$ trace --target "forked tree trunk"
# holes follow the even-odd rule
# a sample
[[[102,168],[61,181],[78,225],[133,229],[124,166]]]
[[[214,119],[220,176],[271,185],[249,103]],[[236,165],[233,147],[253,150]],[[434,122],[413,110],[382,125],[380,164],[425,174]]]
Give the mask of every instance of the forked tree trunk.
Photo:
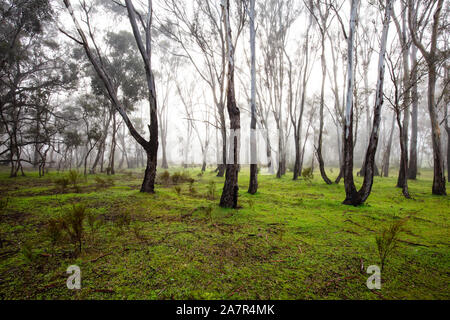
[[[153,73],[151,66],[151,43],[152,11],[152,0],[148,0],[148,11],[145,19],[139,19],[143,27],[145,36],[145,45],[143,40],[141,31],[137,24],[137,14],[135,9],[131,0],[125,0],[128,16],[133,32],[135,40],[143,61],[145,70],[149,97],[150,117],[150,126],[149,124],[150,137],[149,142],[140,135],[133,125],[127,114],[123,105],[118,98],[106,66],[103,63],[103,59],[98,55],[100,50],[96,50],[96,55],[91,48],[87,38],[77,19],[69,0],[63,0],[76,27],[80,40],[70,37],[84,48],[86,54],[93,67],[105,86],[109,97],[116,110],[119,112],[133,137],[145,150],[147,154],[147,165],[141,190],[141,192],[153,193],[156,174],[158,144],[158,126],[157,113],[156,92]],[[91,36],[91,41],[96,42]]]
[[[375,161],[375,157],[378,141],[379,128],[381,117],[381,109],[383,102],[384,64],[384,60],[386,48],[386,44],[392,5],[392,0],[386,0],[385,12],[379,57],[377,86],[373,120],[372,130],[365,158],[364,179],[361,189],[357,192],[353,179],[353,158],[352,123],[352,113],[353,111],[351,98],[353,86],[352,69],[353,49],[352,51],[356,16],[356,2],[358,1],[353,0],[351,9],[350,32],[348,40],[348,58],[349,62],[348,81],[348,87],[346,109],[345,135],[344,174],[346,194],[346,198],[343,203],[353,205],[360,205],[367,199],[370,194],[373,183]]]
[[[354,83],[353,74],[353,43],[357,14],[358,0],[352,0],[351,4],[350,25],[348,39],[347,55],[348,59],[347,84],[347,91],[345,115],[344,134],[344,154],[343,173],[346,197],[342,204],[356,205],[360,204],[361,198],[355,187],[353,176],[353,89]]]

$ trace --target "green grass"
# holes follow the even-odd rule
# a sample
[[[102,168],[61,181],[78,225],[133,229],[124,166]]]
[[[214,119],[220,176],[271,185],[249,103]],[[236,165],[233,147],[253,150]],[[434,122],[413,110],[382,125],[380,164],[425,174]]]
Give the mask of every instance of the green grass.
[[[189,183],[182,183],[179,196],[174,186],[157,185],[155,195],[139,193],[142,170],[116,174],[113,186],[100,188],[92,175],[80,183],[78,193],[71,185],[63,194],[53,181],[60,175],[53,172],[40,179],[35,172],[28,172],[26,177],[8,178],[6,170],[0,173],[0,198],[9,198],[8,205],[0,213],[0,299],[449,299],[450,262],[448,217],[450,198],[431,195],[431,172],[423,170],[419,180],[408,182],[413,199],[407,200],[395,186],[396,178],[375,178],[373,191],[365,205],[358,207],[343,206],[344,184],[325,186],[317,172],[311,183],[291,180],[291,173],[279,180],[273,176],[260,175],[258,194],[247,195],[248,170],[244,168],[240,174],[239,210],[223,209],[217,206],[224,180],[210,171],[199,177],[200,169],[189,169],[196,193],[189,192]],[[53,247],[45,231],[48,220],[65,214],[75,203],[84,203],[100,220],[98,231],[90,231],[86,221],[82,252],[76,255],[73,246],[66,238]],[[374,237],[396,219],[409,217],[398,248],[388,260],[382,275],[382,289],[375,292],[365,287],[368,276],[365,271],[369,265],[380,264]],[[81,266],[82,290],[66,289],[67,267],[73,264]],[[216,181],[216,200],[207,199],[208,182]],[[119,217],[125,215],[130,217],[130,225],[121,223]],[[357,185],[363,180],[355,177]]]

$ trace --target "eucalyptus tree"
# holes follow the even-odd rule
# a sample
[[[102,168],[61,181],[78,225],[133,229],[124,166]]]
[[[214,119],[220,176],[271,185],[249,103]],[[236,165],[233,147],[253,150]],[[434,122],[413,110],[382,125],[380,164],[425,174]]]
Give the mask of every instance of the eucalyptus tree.
[[[278,162],[277,177],[279,178],[286,173],[286,147],[291,123],[286,106],[286,95],[285,89],[288,85],[286,74],[286,50],[289,31],[298,16],[299,12],[292,0],[287,0],[279,1],[271,0],[259,6],[258,23],[260,26],[260,50],[263,57],[263,71],[261,76],[264,89],[261,93],[266,92],[267,97],[265,99],[268,104],[276,125],[278,141],[278,152],[277,150]]]
[[[218,166],[218,176],[222,177],[225,173],[227,154],[227,133],[225,112],[226,98],[226,79],[227,55],[226,32],[222,22],[223,14],[220,1],[206,0],[193,0],[192,13],[187,10],[187,5],[184,1],[174,0],[165,0],[166,10],[171,14],[166,17],[160,19],[160,30],[179,45],[179,50],[174,53],[187,59],[201,78],[209,87],[216,110],[216,115],[221,137],[221,160]],[[233,44],[235,47],[244,26],[245,16],[242,12],[242,6],[247,2],[238,0],[231,3],[236,7],[236,14],[231,15],[230,20],[236,27],[236,31]]]
[[[2,150],[0,154],[1,162],[11,164],[10,177],[16,177],[19,171],[23,172],[22,162],[34,164],[42,169],[45,165],[47,152],[52,147],[52,141],[57,133],[55,107],[52,97],[59,90],[69,88],[75,77],[73,72],[75,68],[67,64],[61,57],[64,53],[56,39],[54,29],[49,26],[52,21],[54,13],[49,1],[4,1],[0,7],[0,15],[2,23],[0,29],[2,35],[0,46],[0,120],[2,128],[0,143]],[[26,149],[33,145],[34,155],[25,157]]]
[[[428,90],[427,94],[428,106],[428,110],[430,118],[432,135],[433,157],[433,165],[434,171],[433,180],[432,193],[436,195],[446,195],[446,190],[444,170],[444,162],[441,141],[441,134],[437,114],[437,106],[435,93],[436,91],[437,73],[438,63],[444,54],[438,46],[438,39],[441,30],[440,25],[441,14],[445,0],[432,1],[426,2],[416,8],[412,0],[408,0],[408,25],[410,32],[411,39],[422,55],[428,68]],[[429,43],[425,43],[425,39],[420,39],[417,35],[421,29],[431,27],[431,35]],[[433,18],[430,26],[428,17],[432,15]],[[417,17],[425,17],[422,19]]]
[[[372,57],[373,56],[376,37],[376,21],[378,13],[378,10],[369,2],[367,6],[362,6],[360,10],[365,10],[364,19],[362,16],[359,24],[360,28],[360,32],[358,32],[358,45],[357,50],[359,54],[360,63],[358,67],[363,81],[363,91],[365,115],[366,121],[364,131],[363,141],[367,146],[369,143],[372,122],[369,98],[374,90],[370,89],[369,84],[369,78],[370,62],[373,60]],[[363,177],[365,163],[363,162],[359,175]],[[379,175],[378,168],[375,162],[374,171],[374,175]]]
[[[227,208],[237,208],[238,194],[239,187],[238,184],[239,158],[240,122],[240,110],[237,105],[236,101],[235,92],[234,74],[235,70],[235,52],[236,44],[233,40],[230,19],[230,0],[222,0],[221,4],[222,8],[222,13],[226,42],[227,69],[226,100],[227,109],[230,123],[230,137],[229,156],[227,157],[225,181],[220,201],[220,206]],[[237,14],[243,16],[239,21],[245,22],[245,3],[241,1]]]
[[[124,103],[119,99],[117,90],[112,77],[108,69],[108,64],[104,62],[106,58],[100,49],[98,42],[95,37],[91,22],[91,11],[94,5],[93,3],[87,4],[85,0],[81,2],[81,10],[84,17],[85,29],[83,29],[71,4],[70,0],[64,0],[65,5],[75,26],[78,37],[71,35],[67,32],[63,31],[70,38],[81,46],[82,46],[88,58],[105,87],[111,102],[121,116],[130,133],[146,152],[147,156],[147,163],[143,182],[141,188],[141,192],[154,193],[154,187],[156,175],[158,145],[158,127],[157,104],[155,84],[152,66],[152,34],[153,12],[153,0],[148,0],[147,5],[142,5],[142,11],[138,11],[131,0],[125,0],[125,4],[115,2],[116,5],[126,9],[127,15],[140,56],[145,74],[147,89],[147,99],[149,104],[150,122],[149,127],[150,139],[146,140],[135,128],[128,115]]]
[[[401,87],[406,85],[409,86],[409,82],[400,82],[400,75],[398,70],[401,69],[400,64],[405,64],[401,61],[406,57],[403,53],[402,57],[397,57],[397,60],[392,54],[388,56],[388,67],[393,89],[391,95],[385,94],[386,99],[388,100],[394,111],[398,128],[399,128],[399,137],[401,153],[400,158],[400,170],[398,180],[397,187],[402,188],[402,192],[405,198],[410,198],[408,187],[407,174],[407,152],[406,141],[404,137],[405,121],[401,122],[401,114],[403,113],[404,118],[409,116],[406,109],[410,106],[404,103],[404,95],[409,94],[406,89]]]
[[[257,160],[256,137],[256,127],[257,123],[256,112],[256,41],[255,18],[255,0],[250,0],[249,8],[248,13],[249,17],[250,35],[251,64],[251,113],[250,136],[251,149],[250,152],[251,159],[250,168],[250,180],[249,184],[248,193],[253,194],[257,193],[258,185],[258,176]]]
[[[313,61],[315,57],[316,50],[311,33],[311,30],[313,18],[311,13],[307,13],[307,21],[303,44],[301,47],[299,61],[296,62],[297,68],[297,77],[295,95],[293,92],[293,85],[292,64],[288,56],[289,66],[288,76],[289,78],[289,114],[293,129],[295,152],[295,156],[293,172],[293,180],[297,180],[302,171],[303,156],[302,147],[302,136],[303,116],[305,112],[306,89],[312,71]],[[312,1],[310,1],[310,6],[312,6]],[[305,136],[305,142],[307,139]]]
[[[404,114],[402,128],[398,127],[402,133],[401,151],[402,153],[397,183],[397,187],[402,188],[404,183],[406,183],[408,171],[408,134],[410,119],[411,89],[411,75],[410,60],[411,42],[409,39],[409,33],[407,27],[407,13],[406,4],[401,0],[401,21],[393,11],[393,18],[401,47],[402,57],[401,61],[402,63],[403,75],[402,80],[403,82],[402,87],[404,92],[400,94],[402,98],[402,108],[400,108],[395,104],[394,110],[399,113],[403,112]],[[394,84],[395,89],[399,89],[398,84]],[[391,74],[391,78],[396,76]]]
[[[321,88],[319,112],[319,132],[317,146],[315,147],[321,175],[326,184],[332,184],[332,181],[328,177],[325,171],[325,167],[322,152],[323,137],[324,117],[325,95],[325,84],[327,68],[325,54],[325,47],[327,32],[333,19],[332,12],[332,0],[327,0],[322,2],[316,2],[310,1],[310,3],[304,0],[304,2],[314,19],[321,35],[321,63],[322,75]]]
[[[87,176],[88,159],[91,153],[98,143],[99,144],[102,137],[102,132],[99,119],[101,116],[102,110],[97,107],[99,101],[98,101],[94,95],[85,94],[77,99],[76,103],[81,109],[81,119],[84,126],[84,138],[85,149],[83,158],[84,170],[84,175]]]
[[[353,42],[357,12],[358,0],[352,0],[348,41],[348,65],[347,94],[345,118],[344,163],[344,180],[345,184],[346,198],[343,203],[356,206],[362,204],[369,196],[373,185],[374,167],[374,163],[378,140],[379,128],[381,117],[381,109],[383,102],[383,92],[386,44],[390,21],[392,5],[393,0],[386,0],[378,63],[378,73],[373,120],[372,130],[367,151],[365,156],[364,177],[363,183],[359,191],[356,190],[353,178],[353,137],[352,133],[353,103],[352,99],[353,81]]]

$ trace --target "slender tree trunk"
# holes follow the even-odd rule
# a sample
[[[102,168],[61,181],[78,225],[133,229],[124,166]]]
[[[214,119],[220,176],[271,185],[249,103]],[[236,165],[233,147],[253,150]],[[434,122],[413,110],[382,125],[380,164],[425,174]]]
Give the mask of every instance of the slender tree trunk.
[[[450,182],[450,127],[448,126],[446,127],[447,139],[447,174],[448,182]]]
[[[394,130],[395,128],[395,121],[396,115],[394,114],[392,119],[392,123],[390,132],[385,151],[383,156],[382,167],[382,172],[384,177],[388,177],[389,175],[390,156],[392,144]]]
[[[250,0],[250,10],[249,14],[250,26],[250,36],[251,58],[251,108],[250,141],[250,159],[251,157],[250,166],[250,180],[249,184],[248,193],[253,194],[257,192],[258,185],[258,181],[257,177],[258,173],[257,162],[256,129],[256,77],[255,54],[255,26],[254,22],[255,10],[255,0]]]
[[[116,123],[116,117],[114,112],[113,117],[113,123],[112,138],[110,151],[108,169],[109,167],[109,174],[114,175],[115,173],[115,159],[116,139],[117,128]]]
[[[165,139],[161,141],[162,147],[162,162],[161,167],[164,169],[168,169],[168,165],[166,153],[166,139]]]
[[[402,188],[402,192],[406,199],[407,198],[411,198],[409,194],[408,188],[407,177],[407,150],[405,144],[406,144],[404,139],[403,138],[404,133],[400,118],[400,110],[396,109],[396,115],[397,123],[399,130],[399,135],[401,152],[401,156],[400,160],[403,165],[400,166],[401,170],[403,170],[403,172],[401,176],[403,180],[402,181],[398,180],[397,187]],[[400,173],[399,176],[400,178]]]
[[[229,13],[230,11],[230,5],[229,0],[222,0],[223,20],[226,32],[227,44],[228,68],[227,75],[227,109],[229,117],[231,130],[230,135],[233,141],[230,141],[230,159],[232,163],[226,163],[226,177],[220,201],[220,206],[227,208],[237,208],[238,194],[239,186],[238,188],[239,152],[239,141],[240,119],[240,111],[235,101],[234,80],[234,49],[231,36],[231,30]]]
[[[433,16],[433,21],[430,48],[429,51],[423,46],[417,38],[416,31],[416,21],[412,21],[412,16],[413,1],[409,0],[409,12],[408,19],[411,37],[414,43],[421,52],[424,57],[428,67],[428,92],[427,96],[428,100],[428,107],[432,131],[433,161],[434,159],[434,174],[433,179],[432,194],[439,195],[446,195],[446,191],[444,171],[443,164],[444,166],[439,124],[437,118],[435,95],[437,72],[438,50],[437,45],[437,41],[439,30],[439,21],[444,1],[442,0],[438,0],[435,12]]]
[[[324,162],[322,154],[322,141],[324,121],[324,89],[326,77],[326,71],[325,48],[325,31],[323,31],[322,36],[322,50],[321,59],[322,73],[321,94],[320,99],[319,122],[320,120],[319,128],[319,132],[318,145],[316,151],[320,171],[322,178],[326,184],[332,184],[332,181],[328,177],[325,171]]]
[[[412,44],[411,53],[411,63],[412,67],[411,82],[412,83],[411,94],[412,107],[411,116],[411,134],[410,151],[408,171],[408,179],[417,179],[417,149],[418,127],[418,101],[419,99],[417,83],[417,48]]]
[[[367,199],[371,192],[373,182],[375,163],[375,157],[378,144],[379,129],[381,118],[381,110],[383,102],[383,93],[384,75],[385,67],[384,62],[386,49],[386,45],[389,28],[390,19],[392,7],[392,0],[386,0],[386,6],[381,39],[381,46],[379,55],[377,87],[376,92],[374,112],[372,130],[366,155],[364,162],[365,162],[364,180],[361,188],[358,192],[360,195],[362,204]]]
[[[345,115],[344,138],[344,171],[343,173],[346,197],[342,204],[356,205],[360,204],[361,198],[355,187],[353,176],[353,100],[353,88],[354,84],[353,73],[353,43],[357,14],[358,0],[352,0],[351,4],[350,25],[348,39],[347,38],[348,44],[347,53],[348,61],[347,84],[347,91]]]
[[[217,177],[223,177],[225,173],[226,166],[227,152],[227,146],[226,141],[227,139],[226,134],[225,119],[223,113],[220,114],[221,122],[221,129],[220,129],[222,140],[222,163],[218,165],[218,170]]]
[[[435,103],[436,70],[435,64],[433,64],[430,69],[429,75],[428,86],[428,106],[430,117],[432,130],[432,134],[434,166],[434,173],[433,182],[432,193],[436,195],[446,195],[446,190],[443,163],[444,165],[443,156],[441,145],[441,138],[439,124],[437,118]]]
[[[300,166],[301,151],[300,144],[300,135],[297,131],[294,135],[295,156],[294,169],[293,176],[293,180],[298,180],[298,177],[301,175]]]

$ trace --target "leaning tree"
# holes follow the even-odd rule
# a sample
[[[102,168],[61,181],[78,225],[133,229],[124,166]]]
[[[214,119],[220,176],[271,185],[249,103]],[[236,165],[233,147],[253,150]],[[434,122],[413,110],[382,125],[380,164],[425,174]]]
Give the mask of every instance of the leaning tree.
[[[118,92],[115,86],[106,64],[104,56],[101,51],[95,37],[91,21],[92,3],[88,5],[85,0],[81,2],[81,9],[83,13],[88,36],[81,26],[71,4],[70,0],[64,0],[64,3],[75,25],[79,38],[74,37],[65,31],[61,31],[84,48],[85,53],[105,87],[108,93],[109,98],[116,109],[121,116],[130,133],[133,137],[145,151],[147,155],[147,163],[143,182],[140,191],[150,193],[154,193],[154,187],[156,175],[158,143],[158,126],[157,103],[154,76],[152,69],[152,27],[153,15],[152,0],[148,0],[147,6],[144,12],[137,11],[131,0],[125,0],[125,4],[116,2],[117,5],[126,9],[127,14],[139,52],[141,56],[145,71],[150,115],[150,123],[148,127],[150,132],[150,139],[146,140],[136,129],[128,116],[125,106],[118,96]]]

